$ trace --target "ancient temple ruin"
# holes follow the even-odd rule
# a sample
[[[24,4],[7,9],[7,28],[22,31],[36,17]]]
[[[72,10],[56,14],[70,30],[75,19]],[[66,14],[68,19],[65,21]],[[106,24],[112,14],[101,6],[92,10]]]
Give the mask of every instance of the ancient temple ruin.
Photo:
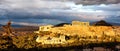
[[[73,42],[75,40],[70,40],[69,37],[76,37],[74,36],[83,37],[94,37],[94,36],[98,37],[102,37],[104,35],[111,36],[115,36],[115,33],[111,27],[101,26],[91,26],[90,27],[89,22],[82,22],[76,21],[72,21],[72,25],[65,25],[61,27],[54,27],[53,25],[41,26],[39,27],[39,31],[36,31],[34,32],[39,34],[37,40],[36,38],[36,42],[44,44],[62,44],[70,42]],[[47,32],[51,32],[52,33],[47,33]],[[43,32],[45,33],[40,33]]]
[[[89,26],[89,22],[84,22],[76,21],[72,21],[72,26],[76,25],[83,26]]]

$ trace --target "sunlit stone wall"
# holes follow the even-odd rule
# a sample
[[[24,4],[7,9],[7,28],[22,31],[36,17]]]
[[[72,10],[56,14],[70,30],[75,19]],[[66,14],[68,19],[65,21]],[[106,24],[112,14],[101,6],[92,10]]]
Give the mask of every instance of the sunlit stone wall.
[[[89,22],[84,22],[76,21],[72,21],[72,26],[76,25],[85,26],[89,26]]]

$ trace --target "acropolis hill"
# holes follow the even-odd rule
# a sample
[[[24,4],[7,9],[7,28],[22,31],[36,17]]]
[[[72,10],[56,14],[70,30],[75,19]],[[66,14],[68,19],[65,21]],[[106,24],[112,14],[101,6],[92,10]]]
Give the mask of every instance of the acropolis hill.
[[[67,23],[63,23],[56,25],[48,25],[36,27],[26,26],[28,27],[22,27],[14,28],[16,27],[11,27],[11,22],[8,22],[7,24],[0,27],[0,51],[20,51],[18,50],[23,51],[19,49],[24,49],[24,50],[26,49],[27,51],[31,51],[31,49],[33,49],[32,51],[40,51],[44,50],[44,51],[55,48],[56,49],[51,51],[56,51],[56,50],[60,51],[64,51],[66,49],[67,51],[70,50],[75,49],[75,51],[77,51],[88,48],[88,50],[91,49],[95,49],[100,47],[102,47],[106,49],[115,49],[115,50],[116,51],[116,49],[119,49],[120,45],[120,26],[112,26],[111,24],[107,24],[107,22],[103,21],[96,22],[95,24],[90,25],[90,22],[73,21],[72,20],[71,24]],[[96,50],[92,50],[94,51]],[[76,50],[77,49],[79,50]]]
[[[89,42],[107,42],[116,41],[120,41],[120,38],[116,40],[115,41],[115,37],[120,36],[120,32],[118,32],[120,31],[116,32],[116,29],[112,28],[112,26],[91,26],[90,27],[89,22],[72,21],[71,25],[66,24],[63,26],[59,27],[55,27],[52,25],[41,26],[39,27],[39,31],[35,31],[35,33],[38,33],[38,39],[37,37],[36,42],[44,44],[62,44],[73,43],[77,41],[78,42],[88,41]]]

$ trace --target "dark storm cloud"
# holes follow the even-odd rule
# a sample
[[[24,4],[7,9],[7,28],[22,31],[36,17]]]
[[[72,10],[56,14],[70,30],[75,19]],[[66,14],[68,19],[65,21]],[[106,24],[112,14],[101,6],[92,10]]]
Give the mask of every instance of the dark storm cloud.
[[[55,24],[63,22],[71,22],[73,20],[78,20],[85,21],[85,20],[89,21],[105,19],[105,20],[112,20],[113,17],[107,17],[107,19],[106,18],[107,15],[120,15],[119,12],[120,14],[120,4],[116,4],[120,2],[119,0],[0,0],[0,13],[3,13],[1,14],[0,15],[0,23],[1,25],[3,21],[4,22],[8,20],[2,20],[7,18],[8,17],[10,17],[8,18],[13,20],[11,21],[18,22],[29,22],[27,23],[31,22],[31,24],[34,23],[41,23],[39,24],[46,23],[44,24],[48,23],[48,24],[50,23]],[[118,22],[115,20],[119,17],[115,17],[114,22]],[[6,18],[3,18],[3,16],[6,17]],[[21,23],[24,24],[28,24],[26,23]]]
[[[41,14],[39,13],[38,15],[34,15],[31,13],[25,12],[21,10],[20,9],[21,12],[16,11],[18,12],[9,12],[7,13],[9,14],[5,15],[9,17],[9,19],[53,19],[57,20],[64,21],[68,22],[73,19],[76,19],[75,16],[70,15],[66,14],[59,14],[61,15],[57,14],[58,15],[54,14]],[[68,17],[69,17],[69,18],[68,19]],[[26,21],[27,20],[25,20],[25,21]]]
[[[115,4],[120,3],[120,0],[46,0],[49,1],[63,1],[61,2],[71,1],[77,4],[89,5],[93,5],[104,4]]]
[[[120,3],[118,4],[111,4],[107,5],[103,4],[99,5],[96,5],[84,6],[83,9],[88,9],[86,8],[90,9],[99,10],[105,11],[109,11],[113,12],[120,11],[120,6],[119,8],[120,4]]]
[[[74,0],[76,4],[78,4],[89,5],[102,4],[115,4],[120,3],[120,0],[78,0],[76,1]]]

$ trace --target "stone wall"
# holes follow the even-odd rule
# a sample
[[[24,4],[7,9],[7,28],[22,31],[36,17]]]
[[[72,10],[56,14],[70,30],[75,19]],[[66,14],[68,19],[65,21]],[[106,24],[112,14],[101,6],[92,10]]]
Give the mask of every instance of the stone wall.
[[[83,26],[89,26],[89,22],[84,22],[76,21],[72,21],[72,26],[76,25]]]
[[[79,26],[69,26],[67,27],[60,27],[52,28],[50,31],[54,33],[59,33],[67,35],[69,35],[73,36],[71,35],[75,36],[73,35],[86,36],[96,36],[100,35],[101,36],[103,34],[110,36],[115,36],[115,33],[112,27],[102,26],[81,26],[83,27]]]
[[[46,26],[41,26],[39,27],[39,31],[48,31],[54,26],[52,25],[48,25]]]
[[[54,37],[47,35],[43,36],[38,36],[38,39],[37,37],[36,42],[44,44],[62,44],[66,43],[65,36],[64,35],[60,35],[60,37]]]

